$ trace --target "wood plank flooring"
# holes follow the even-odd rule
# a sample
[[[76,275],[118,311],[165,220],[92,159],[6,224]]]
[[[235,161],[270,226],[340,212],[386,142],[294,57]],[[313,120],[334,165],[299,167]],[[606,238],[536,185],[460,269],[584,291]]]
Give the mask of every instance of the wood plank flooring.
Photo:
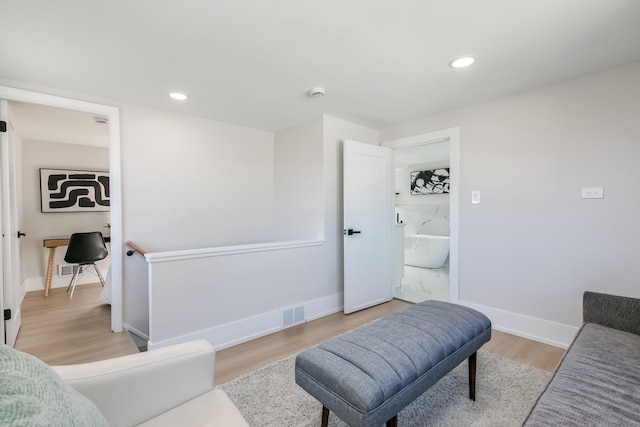
[[[51,290],[48,298],[44,299],[44,291],[28,292],[23,304],[22,325],[16,344],[17,349],[34,355],[51,365],[82,363],[135,353],[133,346],[125,333],[114,333],[110,331],[110,306],[97,301],[101,290],[100,284],[79,286],[76,290],[73,300],[69,300],[65,287]],[[222,384],[243,374],[298,352],[381,317],[402,310],[412,304],[398,300],[393,300],[387,303],[348,315],[338,313],[277,332],[227,349],[220,350],[216,353],[215,384]],[[491,341],[484,345],[484,350],[548,371],[552,371],[564,353],[562,349],[494,330]]]
[[[77,286],[72,300],[64,287],[51,289],[46,299],[43,291],[28,292],[22,304],[22,323],[14,348],[33,355],[50,365],[62,365],[91,362],[134,353],[135,349],[126,333],[112,333],[110,327],[110,305],[100,302],[98,298],[102,289],[101,283]]]
[[[395,299],[387,303],[347,315],[338,313],[294,327],[226,349],[216,352],[215,384],[222,384],[241,375],[293,354],[381,317],[394,313],[413,304]],[[553,371],[564,353],[563,349],[498,331],[493,330],[491,340],[482,347],[483,350],[548,371]]]

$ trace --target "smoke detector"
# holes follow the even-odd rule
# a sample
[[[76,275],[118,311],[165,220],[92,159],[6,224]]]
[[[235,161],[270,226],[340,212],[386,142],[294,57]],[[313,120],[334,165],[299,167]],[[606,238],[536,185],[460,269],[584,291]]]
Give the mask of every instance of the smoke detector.
[[[108,124],[108,122],[109,122],[107,117],[99,116],[94,116],[94,121],[99,124]]]
[[[309,93],[308,93],[310,97],[317,98],[323,97],[325,94],[325,88],[321,87],[312,87],[309,91]]]

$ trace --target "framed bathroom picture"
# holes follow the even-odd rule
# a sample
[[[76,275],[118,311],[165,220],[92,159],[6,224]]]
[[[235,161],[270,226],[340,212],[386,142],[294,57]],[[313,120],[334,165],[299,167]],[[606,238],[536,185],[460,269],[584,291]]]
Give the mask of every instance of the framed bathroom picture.
[[[41,211],[45,213],[56,212],[97,212],[110,210],[110,198],[109,173],[105,171],[95,171],[48,169],[40,168]]]
[[[414,195],[435,194],[442,194],[449,193],[450,187],[450,179],[449,168],[440,168],[438,169],[410,172],[410,194]]]

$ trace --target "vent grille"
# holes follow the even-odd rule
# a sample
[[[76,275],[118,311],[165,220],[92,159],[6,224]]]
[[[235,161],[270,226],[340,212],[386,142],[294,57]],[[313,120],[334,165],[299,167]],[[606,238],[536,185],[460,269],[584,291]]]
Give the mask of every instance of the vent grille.
[[[58,267],[58,276],[61,277],[71,277],[79,268],[79,274],[82,274],[84,271],[84,267],[79,265],[67,264],[59,264]]]
[[[300,306],[281,308],[282,318],[282,327],[286,328],[292,326],[305,322],[304,306],[300,304]]]

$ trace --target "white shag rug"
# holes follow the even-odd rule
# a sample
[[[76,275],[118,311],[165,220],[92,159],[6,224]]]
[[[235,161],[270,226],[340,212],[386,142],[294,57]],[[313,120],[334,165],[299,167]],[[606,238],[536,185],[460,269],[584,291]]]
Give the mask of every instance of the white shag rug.
[[[496,427],[521,426],[528,412],[550,378],[551,373],[480,350],[477,361],[476,402],[468,399],[468,371],[467,362],[462,363],[398,414],[398,425],[404,427],[431,426]],[[322,405],[294,382],[294,355],[249,373],[220,386],[237,406],[250,426],[296,427],[309,426],[320,426]],[[331,412],[329,422],[332,427],[346,427],[344,423]]]

